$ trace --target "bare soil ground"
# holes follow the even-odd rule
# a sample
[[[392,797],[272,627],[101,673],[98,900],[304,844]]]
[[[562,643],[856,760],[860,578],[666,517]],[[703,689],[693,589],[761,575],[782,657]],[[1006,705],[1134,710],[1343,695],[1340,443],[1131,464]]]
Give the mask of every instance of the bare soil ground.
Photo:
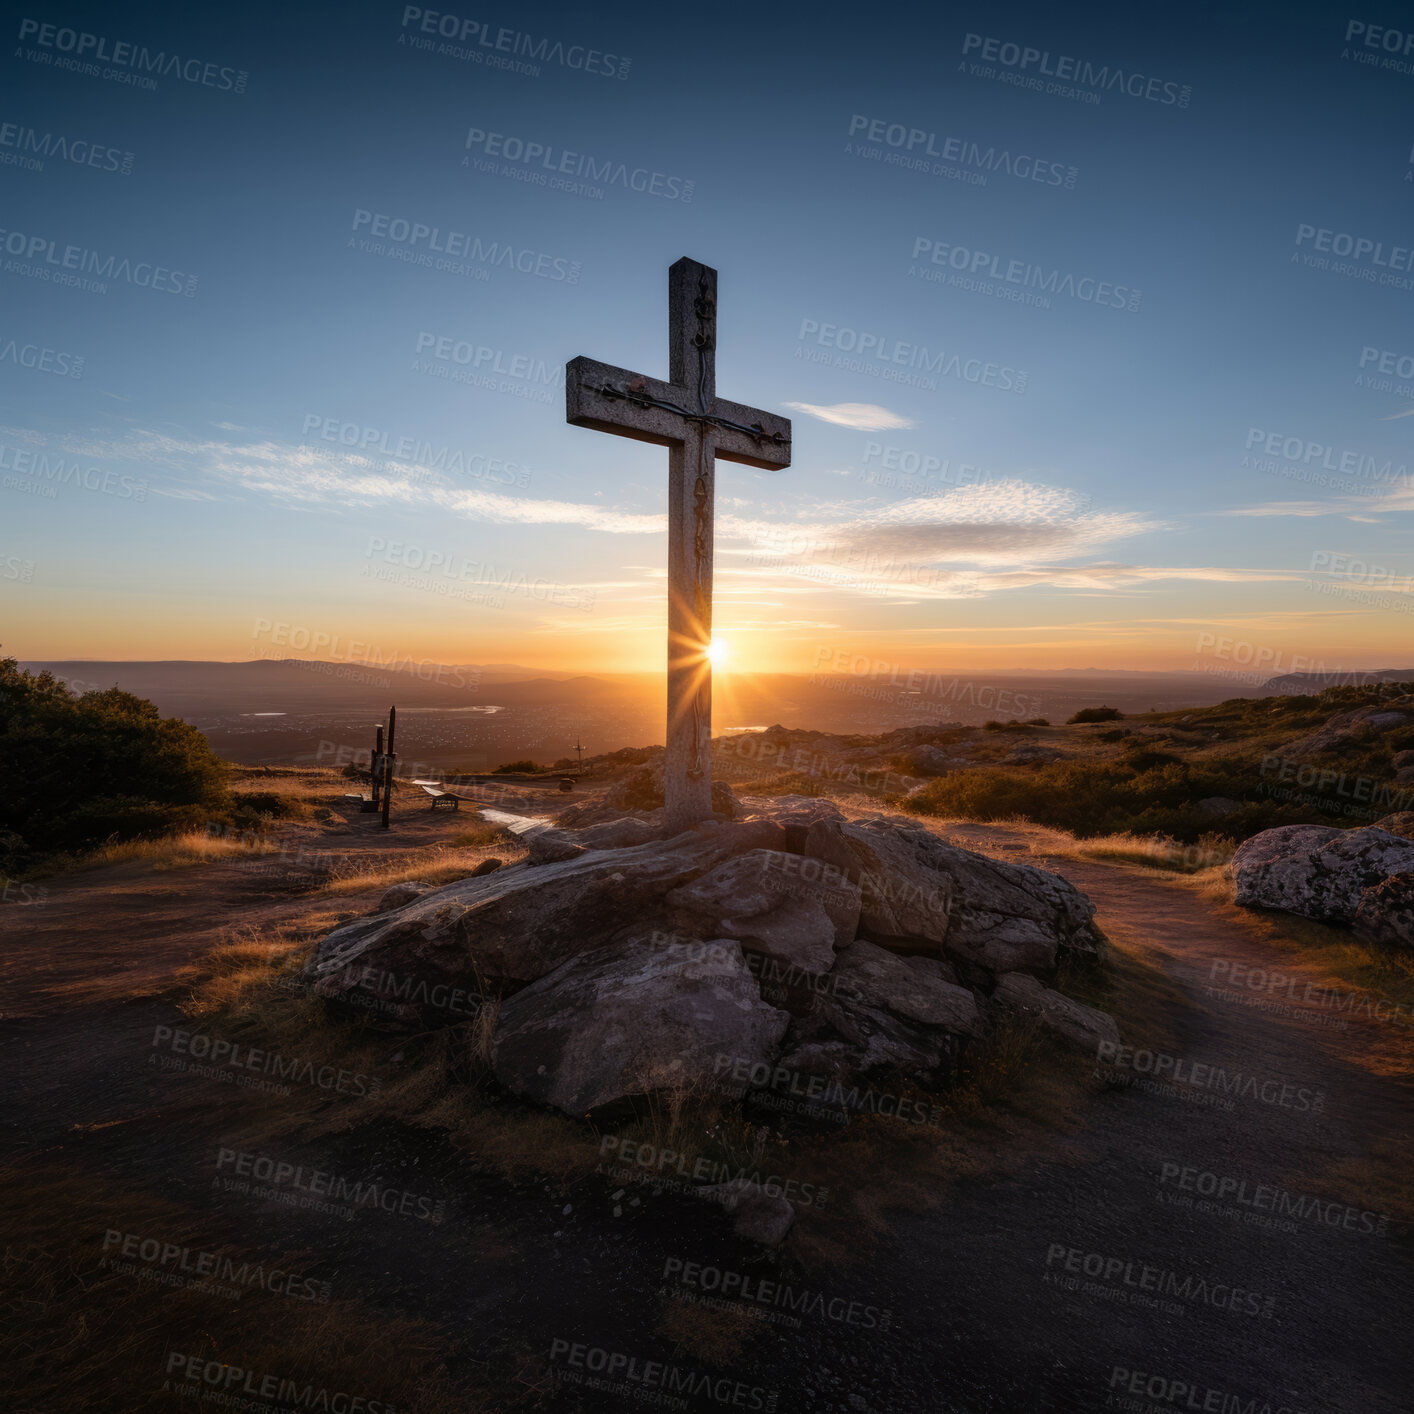
[[[968,848],[1055,868],[1092,896],[1107,934],[1161,971],[1163,985],[1125,1013],[1126,1040],[1174,1059],[1256,1078],[1259,1093],[1228,1095],[1205,1084],[1165,1084],[1148,1068],[1030,1076],[1008,1101],[956,1127],[946,1171],[909,1174],[905,1187],[857,1162],[826,1204],[804,1208],[784,1252],[770,1258],[736,1241],[719,1212],[665,1187],[624,1190],[603,1174],[515,1179],[428,1131],[385,1120],[357,1122],[358,1095],[316,1088],[282,1097],[161,1064],[156,1028],[187,1026],[178,969],[242,931],[306,936],[375,904],[384,871],[463,835],[475,821],[404,798],[390,832],[340,806],[323,824],[281,827],[285,854],[162,869],[142,860],[50,879],[45,904],[0,910],[4,992],[0,1200],[7,1211],[3,1324],[11,1409],[36,1413],[242,1408],[183,1390],[170,1362],[192,1356],[335,1391],[405,1410],[620,1410],[651,1406],[656,1390],[632,1379],[602,1390],[569,1353],[576,1344],[633,1362],[672,1362],[699,1381],[680,1408],[908,1414],[919,1411],[1247,1408],[1382,1413],[1409,1408],[1414,1277],[1409,1261],[1409,1029],[1227,981],[1241,967],[1299,973],[1289,954],[1179,880],[1126,865],[1046,858],[1044,833],[1016,825],[932,824]],[[256,1152],[414,1197],[409,1210],[289,1204],[237,1175],[223,1152]],[[175,1286],[156,1279],[174,1264],[121,1257],[125,1234],[299,1275],[319,1299],[273,1291],[268,1280]],[[675,1262],[786,1285],[792,1299],[705,1304],[669,1276]],[[322,893],[309,856],[325,851],[371,873],[367,890]],[[833,1137],[877,1161],[887,1120]],[[379,1068],[396,1075],[401,1043],[377,1036]],[[322,1408],[270,1390],[247,1407]],[[547,813],[566,801],[529,796],[512,810]],[[468,845],[467,865],[507,850]]]

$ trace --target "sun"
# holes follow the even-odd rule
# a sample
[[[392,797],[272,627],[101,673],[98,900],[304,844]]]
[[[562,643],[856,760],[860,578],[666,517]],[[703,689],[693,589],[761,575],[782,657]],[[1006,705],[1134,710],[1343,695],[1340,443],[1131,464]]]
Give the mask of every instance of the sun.
[[[730,656],[730,649],[728,644],[723,638],[713,637],[707,649],[706,655],[713,669],[719,669],[723,667]]]

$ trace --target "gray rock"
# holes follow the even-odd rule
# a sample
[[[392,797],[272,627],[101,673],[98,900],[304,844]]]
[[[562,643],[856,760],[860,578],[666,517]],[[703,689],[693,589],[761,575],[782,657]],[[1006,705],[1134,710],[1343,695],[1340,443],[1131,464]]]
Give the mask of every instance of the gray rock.
[[[1335,714],[1315,731],[1287,745],[1280,754],[1286,757],[1305,757],[1337,751],[1354,743],[1367,741],[1393,729],[1414,725],[1414,711],[1382,705],[1373,705]]]
[[[644,923],[663,911],[662,896],[736,854],[778,840],[778,827],[762,824],[710,823],[668,841],[614,850],[589,850],[576,858],[532,867],[522,863],[503,868],[488,876],[464,879],[422,895],[390,913],[343,924],[325,936],[306,970],[311,981],[345,971],[354,962],[442,980],[475,972],[492,981],[530,982],[629,925]]]
[[[1060,876],[1031,866],[999,861],[951,845],[919,826],[895,816],[873,815],[854,820],[820,822],[807,837],[806,853],[828,860],[862,885],[861,935],[876,940],[938,943],[955,956],[997,972],[1051,969],[1061,954],[1098,956],[1103,946],[1092,925],[1094,909],[1087,898]]]
[[[383,912],[399,907],[434,889],[436,885],[420,880],[409,880],[394,884],[387,888],[380,898],[376,912]]]
[[[942,943],[947,936],[951,898],[950,880],[935,867],[941,841],[912,823],[886,821],[879,815],[856,820],[826,819],[813,824],[804,843],[807,857],[820,859],[860,886],[862,903],[860,927],[872,937],[886,939],[919,939]]]
[[[528,850],[528,861],[533,864],[549,863],[576,857],[586,850],[623,848],[652,842],[664,838],[667,832],[661,823],[634,816],[621,816],[614,819],[592,824],[573,830],[561,827],[549,827],[525,834]]]
[[[794,1208],[782,1193],[769,1193],[760,1183],[742,1178],[723,1184],[696,1189],[698,1196],[720,1203],[729,1215],[733,1216],[733,1230],[737,1236],[767,1247],[776,1247],[784,1240],[795,1218]]]
[[[836,996],[886,1009],[905,1019],[963,1034],[976,1034],[982,1026],[976,999],[969,990],[955,984],[955,974],[940,960],[918,956],[901,956],[860,939],[839,952],[832,979]]]
[[[718,940],[705,949],[693,944],[628,942],[597,948],[573,958],[502,1003],[492,1039],[492,1066],[499,1081],[515,1093],[555,1106],[571,1114],[581,1114],[618,1099],[663,1090],[715,1086],[739,1095],[746,1086],[718,1076],[718,1056],[726,1054],[754,1065],[771,1061],[789,1022],[788,1014],[765,1004],[739,950]]]
[[[1292,825],[1264,831],[1246,841],[1234,854],[1231,864],[1238,905],[1287,911],[1319,921],[1348,925],[1354,921],[1364,892],[1392,875],[1414,870],[1414,842],[1374,826],[1348,830],[1316,825]]]
[[[815,975],[822,975],[830,970],[835,960],[835,924],[819,902],[811,899],[787,899],[773,910],[752,918],[722,921],[719,931],[724,935],[739,940],[743,947],[775,959],[791,968]]]
[[[825,1074],[838,1078],[883,1069],[895,1069],[915,1073],[931,1072],[958,1049],[957,1036],[938,1028],[924,1026],[904,1018],[887,1009],[824,992],[812,996],[809,1013],[793,1021],[779,1065],[789,1070]]]
[[[762,848],[736,856],[668,896],[669,904],[680,910],[719,922],[752,918],[776,909],[789,899],[817,903],[834,923],[833,943],[841,946],[853,939],[860,915],[861,895],[858,885],[822,862],[779,850]]]
[[[573,833],[553,828],[546,828],[523,835],[527,848],[527,863],[536,866],[573,859],[585,853],[585,848]]]
[[[1353,926],[1356,936],[1372,946],[1404,951],[1414,949],[1414,873],[1407,872],[1394,875],[1363,891]]]
[[[859,886],[828,871],[820,862],[777,850],[759,849],[730,859],[693,882],[669,893],[666,900],[676,921],[688,931],[715,933],[741,940],[743,945],[818,975],[829,970],[834,960],[834,948],[852,940],[860,911]]]
[[[1120,1032],[1115,1020],[1108,1012],[1087,1006],[1044,986],[1035,978],[1027,974],[1013,972],[1001,977],[993,996],[996,1003],[1038,1018],[1046,1029],[1083,1050],[1094,1052],[1102,1042],[1120,1043]]]

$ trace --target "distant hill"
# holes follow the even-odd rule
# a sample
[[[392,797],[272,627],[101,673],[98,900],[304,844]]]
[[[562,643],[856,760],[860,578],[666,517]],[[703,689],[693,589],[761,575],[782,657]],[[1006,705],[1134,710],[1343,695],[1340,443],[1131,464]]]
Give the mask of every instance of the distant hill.
[[[1402,669],[1358,670],[1322,673],[1290,673],[1271,678],[1262,685],[1262,690],[1273,694],[1286,695],[1303,695],[1314,694],[1333,687],[1366,686],[1379,683],[1414,681],[1414,668]]]

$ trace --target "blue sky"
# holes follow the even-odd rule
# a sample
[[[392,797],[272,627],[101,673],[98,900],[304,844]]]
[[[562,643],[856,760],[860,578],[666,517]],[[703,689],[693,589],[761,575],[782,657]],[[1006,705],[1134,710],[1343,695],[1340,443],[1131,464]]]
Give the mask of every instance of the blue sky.
[[[631,670],[661,661],[666,457],[659,449],[566,426],[556,371],[577,353],[666,376],[666,266],[685,253],[720,270],[719,393],[795,418],[794,466],[777,475],[719,464],[717,626],[741,668],[808,669],[827,652],[862,652],[907,665],[1191,667],[1223,637],[1333,667],[1404,665],[1406,626],[1413,392],[1414,70],[1395,9],[1135,7],[834,10],[729,6],[690,16],[532,4],[436,12],[398,5],[256,6],[202,13],[183,7],[42,7],[13,22],[0,116],[0,397],[0,578],[7,649],[27,657],[250,657],[351,640],[443,660]],[[70,248],[197,281],[189,296],[110,277],[102,294],[28,274]],[[182,59],[151,88],[66,69],[66,31],[104,41],[105,72],[120,41]],[[435,228],[462,271],[439,270],[413,227]],[[484,62],[540,52],[532,73]],[[587,157],[610,181],[565,177]],[[375,442],[358,463],[338,436]],[[893,356],[857,359],[861,335]]]

